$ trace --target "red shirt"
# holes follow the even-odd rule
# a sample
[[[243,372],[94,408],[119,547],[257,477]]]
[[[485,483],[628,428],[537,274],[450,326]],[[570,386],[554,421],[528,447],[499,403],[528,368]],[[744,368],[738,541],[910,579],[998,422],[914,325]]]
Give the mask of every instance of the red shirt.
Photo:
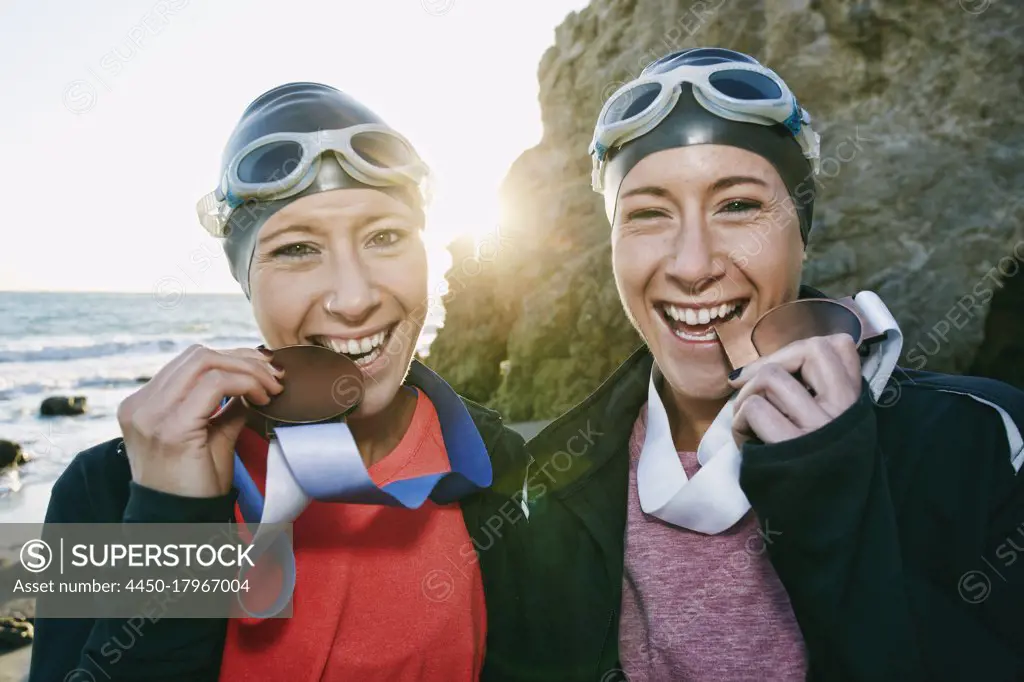
[[[220,679],[226,682],[290,680],[325,682],[398,682],[402,681],[457,682],[477,680],[483,664],[486,623],[484,596],[478,562],[467,566],[460,553],[471,541],[458,504],[438,506],[429,500],[418,510],[391,507],[313,502],[292,526],[297,570],[292,617],[257,621],[229,620]],[[426,395],[420,390],[411,425],[394,451],[368,469],[378,487],[394,480],[450,470],[437,413]],[[257,486],[264,491],[267,442],[246,428],[238,442],[238,453]]]

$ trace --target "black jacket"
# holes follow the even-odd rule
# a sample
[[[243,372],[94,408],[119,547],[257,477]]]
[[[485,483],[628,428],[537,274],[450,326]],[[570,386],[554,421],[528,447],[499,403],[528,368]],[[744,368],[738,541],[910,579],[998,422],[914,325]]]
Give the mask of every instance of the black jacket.
[[[142,682],[202,682],[218,680],[227,619],[162,619],[131,624],[127,619],[36,619],[30,682]],[[139,486],[132,481],[128,459],[119,450],[121,439],[115,439],[79,453],[55,484],[46,517],[47,523],[194,522],[230,522],[238,491],[220,498],[202,499],[173,496]],[[505,574],[505,554],[492,550],[503,534],[501,526],[522,515],[518,506],[527,458],[522,437],[505,426],[497,413],[464,399],[491,458],[494,482],[491,488],[460,501],[465,524],[474,541],[481,568],[488,613],[498,618],[510,609],[496,603],[509,579]],[[498,633],[508,630],[496,625]]]
[[[885,408],[872,400],[865,381],[860,399],[829,425],[797,439],[772,445],[749,443],[743,446],[740,483],[761,523],[769,521],[769,556],[789,596],[808,651],[809,680],[1024,680],[1024,476],[1017,475],[1024,453],[1010,453],[1009,436],[998,411],[962,392],[1001,405],[1024,430],[1024,393],[998,381],[897,369],[887,390]],[[534,460],[527,476],[528,522],[515,525],[502,550],[508,551],[519,594],[507,602],[517,611],[501,618],[517,635],[492,640],[485,677],[491,680],[621,682],[617,647],[627,503],[628,439],[647,393],[653,356],[642,347],[590,396],[527,443]]]

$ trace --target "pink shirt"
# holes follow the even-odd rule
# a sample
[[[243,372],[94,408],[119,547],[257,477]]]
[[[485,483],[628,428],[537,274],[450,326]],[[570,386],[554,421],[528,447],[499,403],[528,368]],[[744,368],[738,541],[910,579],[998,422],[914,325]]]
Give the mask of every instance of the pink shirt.
[[[630,682],[704,680],[751,682],[755,680],[805,680],[806,664],[803,640],[786,592],[768,558],[765,534],[770,540],[778,530],[760,527],[753,510],[726,532],[709,536],[673,526],[642,512],[637,493],[636,469],[646,431],[646,404],[636,421],[630,442],[630,472],[622,604],[619,641],[621,662]],[[680,459],[689,478],[700,469],[695,452],[680,452]]]

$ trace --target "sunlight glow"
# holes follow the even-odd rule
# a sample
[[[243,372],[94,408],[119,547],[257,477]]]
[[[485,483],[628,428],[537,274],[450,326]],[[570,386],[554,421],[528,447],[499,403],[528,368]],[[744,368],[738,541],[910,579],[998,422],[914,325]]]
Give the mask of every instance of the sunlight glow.
[[[330,83],[366,103],[414,144],[436,174],[428,228],[432,284],[439,283],[450,261],[445,245],[464,233],[481,239],[498,227],[498,188],[514,159],[541,139],[537,68],[544,51],[554,43],[554,27],[586,0],[537,0],[507,4],[474,0],[390,0],[379,2],[296,0],[284,7],[269,0],[109,0],[101,13],[87,3],[65,3],[58,0],[14,0],[0,10],[0,59],[17,66],[0,74],[6,107],[0,108],[0,147],[6,151],[0,181],[15,199],[6,203],[0,254],[0,290],[147,291],[174,285],[187,293],[238,292],[218,242],[205,234],[193,212],[197,199],[213,187],[222,146],[245,106],[261,92],[287,81],[308,80]],[[310,32],[322,26],[339,29],[321,37]]]

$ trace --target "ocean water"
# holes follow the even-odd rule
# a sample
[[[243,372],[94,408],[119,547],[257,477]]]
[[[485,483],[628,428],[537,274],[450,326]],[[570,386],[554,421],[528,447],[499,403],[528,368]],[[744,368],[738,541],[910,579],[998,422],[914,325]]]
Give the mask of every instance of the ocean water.
[[[0,474],[0,521],[41,522],[50,486],[79,451],[120,435],[115,414],[121,401],[140,386],[139,377],[149,377],[189,345],[199,343],[215,348],[256,347],[261,341],[248,301],[241,295],[190,295],[167,306],[168,300],[143,294],[0,292],[0,438],[20,443],[32,461],[16,470]],[[73,417],[40,417],[39,404],[49,396],[84,396],[87,400],[87,414]],[[437,316],[431,316],[417,346],[425,354],[440,322]]]

